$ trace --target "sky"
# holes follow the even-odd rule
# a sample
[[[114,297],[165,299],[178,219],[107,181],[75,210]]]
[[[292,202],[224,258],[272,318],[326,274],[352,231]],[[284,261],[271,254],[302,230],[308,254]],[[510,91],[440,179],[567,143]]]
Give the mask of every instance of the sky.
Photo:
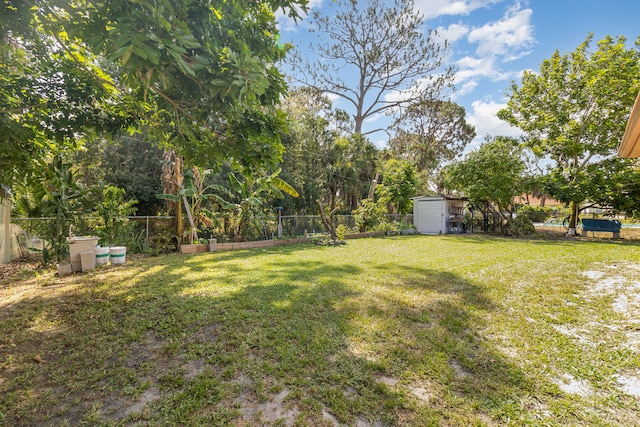
[[[497,118],[496,114],[508,101],[507,93],[513,81],[520,84],[522,73],[526,70],[539,71],[540,64],[557,50],[562,54],[575,50],[591,32],[594,36],[591,46],[594,50],[598,41],[608,35],[615,37],[621,35],[627,37],[627,45],[631,48],[640,34],[640,0],[414,0],[416,6],[425,18],[425,29],[434,29],[452,45],[446,62],[455,67],[455,90],[450,98],[465,108],[468,122],[476,128],[477,137],[468,148],[476,147],[489,135],[519,136],[521,132]],[[301,47],[309,37],[307,19],[294,23],[281,17],[280,24],[282,40]],[[334,0],[310,0],[310,5],[314,10],[327,11]],[[378,133],[369,138],[380,148],[386,145],[387,135]],[[347,106],[337,103],[336,107],[343,108]]]

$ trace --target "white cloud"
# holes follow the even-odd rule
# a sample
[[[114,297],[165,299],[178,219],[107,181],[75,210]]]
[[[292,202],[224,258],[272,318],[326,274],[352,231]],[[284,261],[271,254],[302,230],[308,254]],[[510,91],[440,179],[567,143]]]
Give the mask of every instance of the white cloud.
[[[446,28],[442,27],[438,27],[436,30],[438,35],[436,41],[440,42],[447,41],[450,43],[454,43],[459,40],[465,37],[469,32],[469,27],[461,23],[451,24]]]
[[[497,117],[498,111],[507,106],[503,103],[498,103],[492,100],[486,101],[477,100],[472,103],[473,112],[467,117],[467,121],[475,127],[477,136],[475,142],[484,140],[485,136],[506,136],[517,137],[522,135],[523,133],[520,129],[512,126]]]
[[[368,117],[365,120],[366,123],[373,123],[382,119],[387,116],[384,115],[386,114],[378,113]]]
[[[468,15],[476,9],[483,8],[502,1],[504,0],[416,0],[416,6],[424,15],[426,19],[430,19],[444,15]]]
[[[469,81],[462,84],[453,95],[452,98],[455,99],[458,97],[466,95],[472,92],[478,86],[478,82],[474,81]]]
[[[460,58],[455,62],[457,69],[455,80],[457,86],[462,88],[458,96],[471,93],[481,79],[488,79],[492,81],[505,81],[515,79],[521,76],[522,71],[507,70],[502,65],[532,53],[530,49],[535,43],[531,22],[532,10],[528,8],[522,8],[521,2],[517,2],[513,6],[509,7],[501,19],[470,29],[465,40],[476,48],[473,56],[467,55]]]
[[[480,56],[505,56],[514,57],[513,50],[517,51],[528,48],[534,43],[533,32],[533,27],[530,22],[532,14],[532,10],[528,8],[520,11],[520,5],[518,4],[508,10],[506,14],[501,20],[488,23],[481,27],[472,29],[469,33],[468,40],[471,43],[478,43],[476,54]]]

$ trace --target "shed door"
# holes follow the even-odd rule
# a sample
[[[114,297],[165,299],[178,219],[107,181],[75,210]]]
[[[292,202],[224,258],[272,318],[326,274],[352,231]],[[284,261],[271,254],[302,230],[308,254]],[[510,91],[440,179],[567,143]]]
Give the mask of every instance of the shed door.
[[[443,216],[442,209],[443,203],[439,200],[429,200],[427,201],[418,201],[419,204],[418,209],[418,217],[417,232],[424,234],[441,234],[442,232]]]

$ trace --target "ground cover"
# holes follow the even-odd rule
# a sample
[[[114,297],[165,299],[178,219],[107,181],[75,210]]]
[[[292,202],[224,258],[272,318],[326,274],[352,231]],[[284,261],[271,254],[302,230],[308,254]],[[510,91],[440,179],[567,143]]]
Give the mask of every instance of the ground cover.
[[[512,239],[466,236],[401,236],[351,241],[337,248],[307,245],[192,255],[174,255],[131,260],[125,265],[59,278],[47,271],[24,273],[0,281],[0,425],[350,425],[357,426],[428,425],[449,426],[472,425],[640,425],[640,246],[631,240]]]

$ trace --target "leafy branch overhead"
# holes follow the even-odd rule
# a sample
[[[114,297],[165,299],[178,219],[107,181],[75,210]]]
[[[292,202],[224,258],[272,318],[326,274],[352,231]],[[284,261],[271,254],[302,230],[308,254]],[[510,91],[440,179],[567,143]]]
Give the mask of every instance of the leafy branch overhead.
[[[33,4],[26,1],[4,2],[0,22],[0,48],[2,55],[0,97],[1,140],[9,145],[0,155],[3,170],[27,169],[22,153],[29,150],[36,159],[46,157],[66,139],[72,139],[91,129],[115,131],[134,124],[145,128],[159,144],[175,149],[191,161],[206,165],[227,160],[243,165],[276,165],[283,151],[277,134],[285,123],[277,105],[286,88],[284,77],[275,66],[287,54],[280,42],[274,12],[280,10],[295,18],[306,11],[307,0],[233,1],[220,0],[211,2],[184,0],[97,1],[75,0],[60,2],[50,0]]]

